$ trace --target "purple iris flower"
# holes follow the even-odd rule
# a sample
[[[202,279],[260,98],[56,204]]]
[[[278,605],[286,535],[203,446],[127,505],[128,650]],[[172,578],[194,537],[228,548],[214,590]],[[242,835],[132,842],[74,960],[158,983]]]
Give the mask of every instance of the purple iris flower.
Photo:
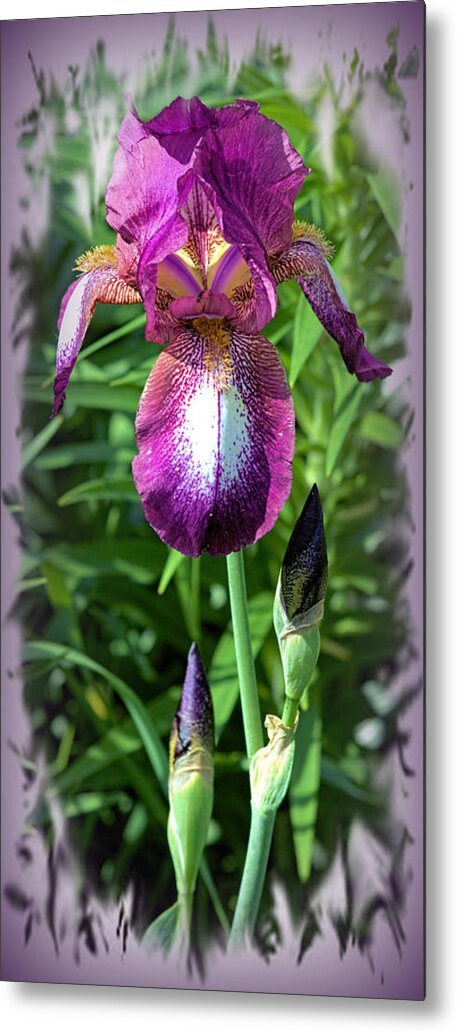
[[[150,122],[143,122],[132,107],[123,122],[106,197],[107,222],[117,232],[116,246],[96,248],[77,261],[79,276],[63,297],[59,320],[54,415],[63,403],[67,385],[96,303],[144,303],[147,318],[145,339],[167,345],[156,362],[146,384],[136,417],[137,454],[132,469],[147,519],[163,541],[187,555],[226,554],[254,542],[272,527],[290,491],[294,436],[294,410],[286,377],[276,349],[259,333],[276,312],[278,283],[295,277],[322,324],[339,345],[346,368],[364,382],[389,375],[391,370],[367,351],[362,333],[330,268],[328,246],[317,228],[294,221],[293,204],[308,171],[281,126],[261,115],[257,104],[243,99],[223,108],[208,108],[196,97],[188,101],[178,98]]]

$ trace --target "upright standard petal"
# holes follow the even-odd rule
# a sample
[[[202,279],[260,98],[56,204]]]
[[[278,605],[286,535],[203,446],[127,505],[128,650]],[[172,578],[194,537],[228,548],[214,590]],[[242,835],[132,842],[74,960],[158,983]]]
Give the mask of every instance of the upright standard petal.
[[[56,376],[54,382],[54,396],[53,417],[58,413],[65,399],[65,391],[97,302],[120,304],[136,303],[141,302],[141,297],[137,290],[119,277],[115,267],[104,267],[95,269],[82,275],[69,287],[64,296],[61,305],[58,324],[59,334],[56,361]]]
[[[272,265],[272,273],[277,283],[293,278],[297,280],[313,310],[327,332],[339,345],[343,359],[349,372],[355,374],[360,381],[367,382],[377,378],[386,378],[393,370],[370,353],[365,346],[365,338],[362,330],[358,325],[356,317],[350,310],[340,285],[319,245],[314,240],[299,238],[294,241],[289,248],[280,255]]]
[[[148,122],[143,122],[133,106],[123,120],[118,136],[119,146],[114,159],[113,172],[106,194],[107,221],[128,242],[135,241],[140,251],[151,238],[159,237],[162,245],[166,236],[167,250],[157,245],[157,262],[180,248],[185,241],[187,235],[177,214],[178,180],[191,165],[195,147],[207,131],[221,127],[229,129],[259,107],[255,102],[240,100],[222,109],[208,108],[197,96],[188,101],[180,97]],[[180,190],[180,204],[185,201]]]
[[[146,339],[154,339],[157,274],[157,264],[169,255],[180,249],[187,240],[187,227],[178,210],[178,181],[183,173],[183,166],[165,150],[154,136],[146,133],[144,125],[134,112],[129,112],[125,118],[118,136],[120,145],[114,158],[113,171],[106,193],[106,216],[109,224],[130,248],[130,259],[134,259],[135,267],[132,271],[143,298],[147,317]]]
[[[129,125],[130,139],[134,139],[132,131],[143,136],[150,135],[155,137],[168,154],[183,165],[188,165],[197,144],[208,129],[233,125],[247,114],[258,109],[259,105],[255,102],[241,99],[220,109],[207,107],[199,98],[195,96],[189,100],[179,97],[152,119],[143,123],[132,106],[132,112],[139,123],[135,126]]]
[[[274,314],[276,307],[276,289],[268,264],[268,257],[287,248],[292,238],[293,204],[307,171],[298,153],[292,147],[285,131],[273,121],[254,111],[232,126],[208,131],[197,146],[192,166],[193,174],[198,178],[208,193],[216,213],[224,239],[238,247],[252,274],[256,291],[256,328],[262,328]]]
[[[182,333],[159,357],[145,387],[136,419],[136,433],[139,452],[133,463],[134,476],[147,518],[162,540],[182,553],[197,556],[204,552],[216,555],[238,550],[259,538],[272,527],[290,491],[294,436],[293,405],[283,368],[273,346],[265,338],[229,332],[220,320],[196,319],[192,330]]]
[[[178,181],[183,173],[183,166],[164,150],[154,136],[142,134],[142,122],[130,111],[125,118],[118,136],[119,146],[114,158],[112,175],[106,191],[106,215],[109,225],[129,243],[135,242],[139,253],[152,238],[157,238],[157,260],[165,258],[167,254],[178,249],[185,241],[188,231],[177,213]]]

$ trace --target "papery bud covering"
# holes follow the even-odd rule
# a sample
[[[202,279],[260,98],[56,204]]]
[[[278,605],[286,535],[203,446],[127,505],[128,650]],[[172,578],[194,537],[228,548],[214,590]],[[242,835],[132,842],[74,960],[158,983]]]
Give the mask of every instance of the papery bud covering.
[[[277,716],[269,714],[265,720],[269,741],[267,745],[255,753],[252,759],[250,768],[251,796],[252,806],[259,812],[264,814],[276,812],[284,798],[288,788],[293,763],[295,744],[294,739],[295,731],[298,721],[297,717],[294,728],[287,727]]]

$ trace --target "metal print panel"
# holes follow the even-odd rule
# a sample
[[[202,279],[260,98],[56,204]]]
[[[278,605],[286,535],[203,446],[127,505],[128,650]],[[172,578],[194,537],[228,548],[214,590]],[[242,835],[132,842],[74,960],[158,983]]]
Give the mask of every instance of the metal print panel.
[[[14,22],[2,26],[3,468],[4,527],[2,723],[2,971],[3,979],[415,999],[424,997],[423,874],[422,493],[424,4],[369,4]]]

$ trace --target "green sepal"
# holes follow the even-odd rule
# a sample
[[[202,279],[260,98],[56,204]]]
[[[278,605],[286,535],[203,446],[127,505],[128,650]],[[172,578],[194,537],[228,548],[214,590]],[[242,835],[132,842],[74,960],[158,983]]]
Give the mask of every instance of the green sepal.
[[[278,582],[274,606],[274,624],[280,650],[285,680],[285,691],[287,697],[297,702],[303,701],[304,709],[306,705],[306,692],[319,657],[320,647],[320,637],[318,621],[321,615],[321,603],[314,607],[315,612],[308,611],[301,622],[297,620],[289,622],[282,602],[280,580]],[[315,617],[317,622],[312,622]]]
[[[281,804],[288,789],[294,758],[295,743],[294,738],[298,717],[293,728],[286,726],[278,716],[268,714],[265,720],[269,741],[267,745],[255,753],[251,761],[250,770],[251,796],[252,807],[260,814],[266,815],[270,813],[275,813]]]
[[[211,754],[205,747],[195,746],[182,756],[176,759],[169,780],[169,791],[170,807],[167,832],[170,851],[174,867],[178,894],[187,895],[194,891],[199,866],[206,842],[213,804],[213,759]]]
[[[160,950],[163,954],[168,954],[172,948],[176,940],[178,931],[180,916],[180,906],[177,900],[173,905],[163,912],[149,925],[144,934],[142,941],[142,946],[149,952],[155,952]]]

